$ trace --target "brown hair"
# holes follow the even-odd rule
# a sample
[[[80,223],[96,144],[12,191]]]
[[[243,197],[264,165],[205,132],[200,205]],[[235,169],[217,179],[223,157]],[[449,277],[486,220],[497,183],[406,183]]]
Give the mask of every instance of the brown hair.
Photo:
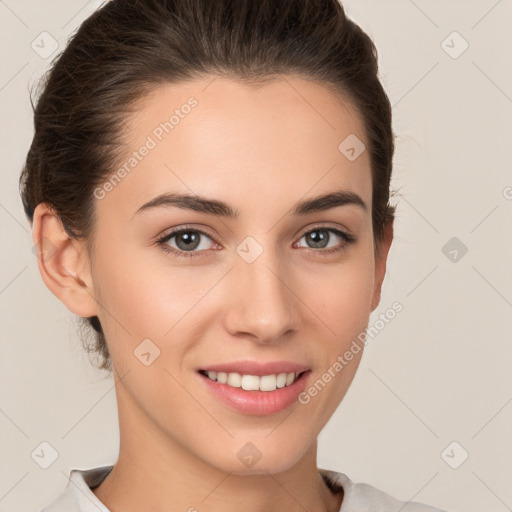
[[[47,203],[58,216],[70,237],[84,240],[90,255],[95,219],[93,190],[112,173],[122,147],[123,123],[138,99],[160,84],[177,83],[209,74],[227,76],[248,84],[262,83],[284,73],[318,81],[347,97],[361,114],[365,126],[371,163],[373,193],[372,220],[376,252],[383,238],[385,222],[394,219],[395,207],[389,204],[394,138],[392,130],[390,102],[378,78],[377,51],[372,41],[360,27],[346,17],[342,5],[336,0],[184,0],[111,0],[84,21],[39,84],[40,93],[34,112],[35,132],[20,179],[20,190],[26,215],[32,224],[34,208],[41,202]],[[108,347],[97,316],[82,320],[82,327],[93,326],[94,342],[87,349],[102,358],[99,368],[111,370]]]

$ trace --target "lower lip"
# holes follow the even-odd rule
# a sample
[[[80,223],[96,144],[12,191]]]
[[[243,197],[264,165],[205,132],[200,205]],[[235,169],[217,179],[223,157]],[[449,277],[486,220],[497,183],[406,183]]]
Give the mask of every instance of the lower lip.
[[[271,391],[258,391],[254,390],[250,391],[234,387],[211,380],[207,376],[197,373],[204,382],[213,395],[224,403],[238,411],[246,414],[261,415],[267,415],[280,412],[286,409],[298,400],[298,396],[304,389],[311,370],[307,370],[295,382],[288,386]]]

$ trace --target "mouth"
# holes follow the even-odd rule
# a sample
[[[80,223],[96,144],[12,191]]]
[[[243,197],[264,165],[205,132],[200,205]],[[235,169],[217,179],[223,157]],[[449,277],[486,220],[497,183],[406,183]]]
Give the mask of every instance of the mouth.
[[[196,368],[196,373],[208,393],[217,401],[242,414],[261,415],[268,415],[281,412],[298,404],[298,397],[303,391],[312,377],[312,367],[308,365],[287,360],[264,361],[248,360],[237,360]]]
[[[288,387],[296,382],[306,373],[311,370],[306,370],[298,372],[285,372],[273,374],[261,375],[243,374],[236,372],[228,372],[199,370],[198,373],[213,381],[235,388],[240,388],[246,391],[254,391],[271,392],[279,389]]]
[[[311,378],[312,370],[306,366],[289,363],[274,363],[263,365],[250,362],[229,364],[197,370],[197,375],[207,391],[215,400],[242,414],[257,415],[267,415],[276,414],[299,404],[298,397],[304,390]]]

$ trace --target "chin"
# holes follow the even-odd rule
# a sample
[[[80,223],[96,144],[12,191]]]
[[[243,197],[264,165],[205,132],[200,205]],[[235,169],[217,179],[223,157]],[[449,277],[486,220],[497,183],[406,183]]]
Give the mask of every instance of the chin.
[[[284,451],[282,447],[270,445],[265,448],[258,448],[253,444],[249,442],[242,445],[242,448],[234,448],[234,456],[227,459],[218,460],[218,451],[216,460],[212,461],[214,465],[225,472],[240,475],[255,475],[278,474],[288,470],[298,463],[305,453],[296,450],[296,446]]]

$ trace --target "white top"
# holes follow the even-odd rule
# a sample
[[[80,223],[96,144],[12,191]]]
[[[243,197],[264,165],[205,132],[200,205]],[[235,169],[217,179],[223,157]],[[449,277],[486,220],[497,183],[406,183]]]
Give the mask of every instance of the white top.
[[[342,473],[323,469],[319,469],[320,474],[333,493],[338,493],[343,487],[344,497],[339,512],[445,512],[440,509],[416,502],[404,502],[396,499],[384,492],[368,484],[352,482],[348,476]],[[101,502],[91,490],[101,484],[113,467],[112,465],[85,470],[72,469],[68,484],[64,491],[50,504],[40,512],[110,512],[108,508]]]

